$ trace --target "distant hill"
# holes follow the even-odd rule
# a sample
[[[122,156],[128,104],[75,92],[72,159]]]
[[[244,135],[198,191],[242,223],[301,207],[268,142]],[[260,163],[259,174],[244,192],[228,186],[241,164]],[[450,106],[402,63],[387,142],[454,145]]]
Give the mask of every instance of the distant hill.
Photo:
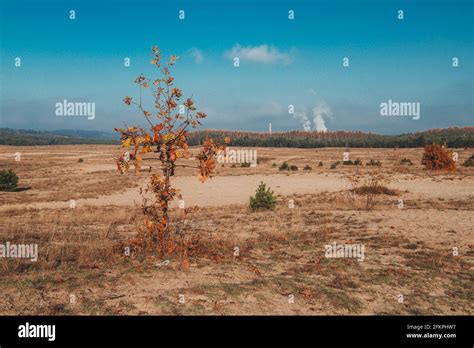
[[[56,130],[51,133],[66,136],[83,138],[96,139],[110,139],[117,140],[118,138],[117,133],[115,132],[107,132],[88,130],[75,130],[59,129],[61,130]]]
[[[13,145],[18,146],[41,145],[52,145],[75,144],[119,144],[117,134],[104,132],[83,130],[67,130],[41,131],[4,128],[0,128],[0,145]]]
[[[191,146],[200,144],[204,138],[208,137],[222,141],[227,137],[231,138],[231,146],[266,147],[287,147],[308,148],[331,147],[357,147],[390,148],[397,147],[401,148],[416,147],[422,147],[433,142],[440,143],[445,143],[450,147],[456,148],[467,147],[474,147],[474,127],[451,127],[453,128],[434,129],[421,132],[396,135],[383,135],[353,131],[318,132],[294,131],[272,133],[220,130],[207,130],[191,132],[188,139]],[[19,146],[36,145],[87,144],[120,144],[116,133],[95,131],[73,130],[38,131],[30,130],[18,130],[6,128],[0,128],[0,145],[14,145]]]

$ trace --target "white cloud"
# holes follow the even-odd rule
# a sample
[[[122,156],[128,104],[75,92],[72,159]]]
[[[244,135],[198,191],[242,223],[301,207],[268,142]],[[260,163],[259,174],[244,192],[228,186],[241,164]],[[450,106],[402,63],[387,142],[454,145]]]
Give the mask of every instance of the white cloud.
[[[292,58],[289,53],[281,52],[277,48],[269,46],[265,44],[258,46],[248,46],[244,47],[236,44],[231,50],[226,52],[226,56],[231,59],[237,57],[242,61],[246,61],[264,63],[278,63],[289,64],[292,62]]]
[[[189,54],[194,58],[195,63],[200,64],[204,61],[204,56],[202,51],[196,48],[193,48],[189,50]]]

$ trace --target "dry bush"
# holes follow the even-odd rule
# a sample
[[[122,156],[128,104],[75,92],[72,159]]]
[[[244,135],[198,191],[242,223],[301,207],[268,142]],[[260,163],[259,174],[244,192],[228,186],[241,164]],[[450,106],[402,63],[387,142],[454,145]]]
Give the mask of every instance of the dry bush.
[[[333,210],[350,210],[355,209],[357,210],[364,209],[365,205],[361,197],[357,196],[349,191],[341,191],[327,196],[324,202],[319,205],[321,209],[332,211]]]
[[[234,251],[237,246],[239,250],[239,258],[241,258],[248,254],[251,248],[250,243],[238,239],[227,235],[217,236],[214,234],[206,234],[200,231],[191,232],[187,231],[179,237],[179,235],[174,238],[175,241],[181,241],[175,243],[175,248],[171,253],[181,255],[181,263],[186,262],[187,259],[192,260],[204,259],[219,262],[228,261],[234,259]]]
[[[388,195],[392,195],[393,197],[397,193],[393,190],[381,185],[380,184],[377,180],[378,179],[371,179],[373,180],[369,180],[368,185],[364,185],[359,187],[355,190],[355,193],[361,195],[370,195],[368,194],[378,195],[383,194]]]
[[[377,171],[370,171],[367,176],[360,176],[357,172],[347,177],[350,182],[351,189],[348,191],[352,193],[352,200],[355,207],[359,208],[358,196],[364,196],[364,208],[368,210],[374,208],[377,203],[377,195],[396,195],[396,192],[386,187],[389,181],[385,175],[376,170]]]
[[[455,162],[453,158],[453,152],[445,146],[447,145],[433,144],[425,147],[422,159],[422,164],[428,169],[433,170],[437,170],[444,169],[450,171],[454,171],[456,168]]]

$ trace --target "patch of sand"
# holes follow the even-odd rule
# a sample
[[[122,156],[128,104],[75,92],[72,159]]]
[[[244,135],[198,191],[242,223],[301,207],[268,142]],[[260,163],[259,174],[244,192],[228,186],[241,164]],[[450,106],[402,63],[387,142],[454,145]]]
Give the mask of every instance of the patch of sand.
[[[323,192],[335,192],[350,189],[349,181],[337,173],[322,174],[309,173],[307,174],[286,174],[226,176],[217,176],[201,184],[195,176],[178,176],[173,179],[173,185],[181,190],[186,206],[223,206],[237,204],[247,204],[250,196],[254,194],[257,187],[262,181],[278,195],[287,196],[301,194],[315,194]],[[435,181],[431,179],[410,178],[399,175],[392,178],[392,182],[389,187],[396,190],[402,191],[407,198],[423,197],[421,198],[465,199],[470,197],[474,194],[473,190],[474,184],[472,179]],[[110,205],[127,206],[141,203],[142,199],[138,188],[129,188],[122,192],[99,196],[95,198],[80,199],[76,200],[76,206],[103,206]],[[50,209],[59,209],[69,207],[69,201],[51,201],[26,204],[5,204],[0,207],[0,211],[21,208]],[[146,187],[147,176],[143,176],[143,188]],[[177,199],[172,203],[177,205]]]

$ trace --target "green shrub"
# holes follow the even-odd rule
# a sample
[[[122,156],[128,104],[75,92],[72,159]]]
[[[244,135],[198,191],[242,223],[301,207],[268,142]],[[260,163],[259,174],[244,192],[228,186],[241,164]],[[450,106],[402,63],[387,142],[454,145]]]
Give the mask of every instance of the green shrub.
[[[7,191],[11,192],[17,190],[18,178],[15,172],[10,169],[11,170],[1,170],[0,173],[0,191]]]
[[[298,169],[299,168],[295,165],[291,165],[290,168],[291,171],[297,171]]]
[[[339,161],[332,163],[330,167],[330,169],[336,169],[337,165],[341,162]]]
[[[250,165],[250,162],[243,162],[245,163],[241,163],[241,167],[250,167],[251,163]]]
[[[367,165],[365,166],[381,166],[381,162],[378,160],[369,159],[371,160],[365,164]]]
[[[474,155],[473,155],[465,161],[463,165],[466,167],[473,167],[474,165]]]
[[[250,197],[250,211],[265,210],[271,210],[275,209],[276,205],[276,198],[270,188],[267,188],[265,183],[261,182],[256,191],[255,197]]]
[[[354,161],[351,160],[343,161],[343,165],[362,165],[362,161],[359,159],[357,159]]]
[[[280,165],[279,170],[281,171],[285,170],[289,170],[289,166],[287,162],[284,162]]]
[[[409,165],[413,165],[412,161],[410,159],[404,158],[402,159],[401,159],[400,163],[403,164]]]

